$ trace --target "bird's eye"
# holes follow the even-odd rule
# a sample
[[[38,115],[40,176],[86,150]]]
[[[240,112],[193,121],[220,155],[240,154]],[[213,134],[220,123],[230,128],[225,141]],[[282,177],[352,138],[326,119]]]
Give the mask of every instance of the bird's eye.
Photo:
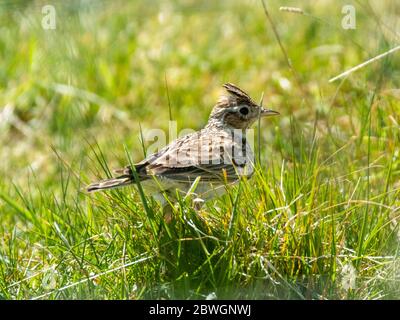
[[[249,109],[247,107],[244,107],[240,108],[239,112],[243,115],[247,115],[249,113]]]

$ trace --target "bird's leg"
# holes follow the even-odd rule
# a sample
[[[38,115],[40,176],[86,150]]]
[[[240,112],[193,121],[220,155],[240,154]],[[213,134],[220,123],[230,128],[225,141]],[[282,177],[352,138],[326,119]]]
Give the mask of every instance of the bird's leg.
[[[164,221],[169,224],[172,220],[173,216],[173,207],[171,206],[171,202],[167,200],[167,196],[169,200],[170,198],[170,194],[167,189],[163,192],[161,192],[153,194],[154,199],[157,201],[162,209],[163,217],[164,217]]]
[[[195,211],[197,211],[197,212],[201,210],[205,202],[205,200],[197,197],[196,198],[192,200],[192,205]]]

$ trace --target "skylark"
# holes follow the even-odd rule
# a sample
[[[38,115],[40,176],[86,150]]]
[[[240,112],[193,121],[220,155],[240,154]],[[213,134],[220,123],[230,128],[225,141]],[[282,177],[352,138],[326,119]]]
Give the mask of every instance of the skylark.
[[[250,145],[246,139],[246,130],[260,117],[278,115],[278,112],[264,108],[253,101],[247,93],[231,83],[226,83],[223,87],[228,91],[226,95],[221,96],[211,112],[207,125],[201,130],[177,139],[156,153],[152,154],[142,161],[134,165],[134,173],[131,166],[116,170],[117,177],[93,183],[86,188],[90,192],[121,187],[134,184],[138,178],[143,188],[161,202],[162,206],[168,204],[163,194],[167,195],[169,199],[174,199],[178,192],[186,193],[191,187],[196,178],[200,177],[195,191],[199,199],[207,200],[224,193],[226,185],[237,182],[243,176],[250,178],[254,170],[254,157]]]

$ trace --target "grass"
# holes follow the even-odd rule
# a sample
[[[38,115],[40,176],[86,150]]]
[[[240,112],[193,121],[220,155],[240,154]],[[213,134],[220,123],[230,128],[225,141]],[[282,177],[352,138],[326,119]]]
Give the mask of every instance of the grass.
[[[41,1],[0,1],[0,158],[0,297],[6,299],[173,299],[177,298],[316,299],[400,299],[399,285],[400,121],[398,54],[392,54],[332,84],[327,81],[342,72],[398,45],[399,35],[397,22],[400,8],[394,1],[327,1],[313,4],[297,1],[308,16],[279,11],[279,6],[295,4],[267,1],[267,8],[276,30],[275,35],[259,1],[219,1],[214,4],[191,1],[148,2],[86,1],[54,2],[57,12],[57,30],[41,29]],[[229,189],[227,195],[208,203],[200,213],[193,211],[190,197],[181,197],[170,224],[165,223],[157,203],[148,195],[133,187],[88,195],[82,189],[90,181],[110,175],[112,169],[141,159],[152,141],[145,141],[146,129],[159,128],[168,132],[168,119],[177,121],[178,128],[202,128],[220,91],[221,84],[228,81],[240,85],[258,100],[264,91],[264,104],[280,111],[281,117],[261,122],[259,141],[260,160],[253,178]],[[344,4],[354,4],[357,15],[357,29],[343,31],[341,9]],[[294,69],[290,69],[277,39],[281,42]]]

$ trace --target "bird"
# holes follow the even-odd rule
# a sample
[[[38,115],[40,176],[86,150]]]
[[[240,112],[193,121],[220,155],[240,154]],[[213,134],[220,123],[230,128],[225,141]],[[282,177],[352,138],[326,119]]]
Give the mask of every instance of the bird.
[[[250,179],[254,172],[254,155],[246,136],[246,132],[259,117],[263,117],[279,115],[279,112],[265,108],[258,104],[244,91],[232,83],[223,84],[226,93],[220,96],[212,110],[207,123],[204,128],[196,132],[186,135],[175,140],[160,150],[148,156],[138,163],[115,170],[116,177],[95,182],[87,186],[87,191],[92,192],[123,187],[140,183],[144,190],[152,195],[165,208],[172,201],[176,201],[178,193],[187,194],[196,180],[197,184],[195,190],[197,199],[203,202],[219,196],[226,192],[226,186],[237,182],[244,177]],[[167,196],[170,201],[166,201]]]

